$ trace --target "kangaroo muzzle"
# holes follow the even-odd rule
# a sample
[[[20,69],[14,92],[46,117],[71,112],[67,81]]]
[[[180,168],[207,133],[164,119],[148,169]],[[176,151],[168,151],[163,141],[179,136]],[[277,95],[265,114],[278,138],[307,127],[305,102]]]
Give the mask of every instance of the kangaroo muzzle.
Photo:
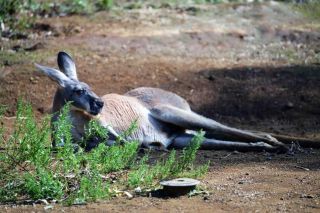
[[[100,99],[94,99],[94,100],[90,102],[90,111],[89,113],[93,115],[98,115],[101,111],[104,105],[104,102]]]

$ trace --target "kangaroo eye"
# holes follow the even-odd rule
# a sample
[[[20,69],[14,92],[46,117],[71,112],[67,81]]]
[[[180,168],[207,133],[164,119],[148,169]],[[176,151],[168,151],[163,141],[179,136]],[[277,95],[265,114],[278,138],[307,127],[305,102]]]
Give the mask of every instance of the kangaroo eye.
[[[85,90],[81,89],[77,89],[79,90],[75,90],[75,93],[79,96],[84,94],[85,92]]]

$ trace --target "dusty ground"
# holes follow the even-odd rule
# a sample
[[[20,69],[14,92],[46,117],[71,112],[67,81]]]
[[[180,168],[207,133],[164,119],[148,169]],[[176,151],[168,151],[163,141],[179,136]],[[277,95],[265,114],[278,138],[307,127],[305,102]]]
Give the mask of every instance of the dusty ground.
[[[287,6],[274,3],[264,4],[203,6],[172,9],[146,9],[104,12],[87,17],[82,16],[58,17],[39,20],[39,27],[27,40],[13,41],[2,40],[0,83],[0,104],[8,104],[5,122],[10,123],[14,114],[17,97],[22,96],[30,100],[39,118],[49,112],[55,86],[49,79],[34,70],[33,62],[56,66],[56,53],[60,50],[68,51],[74,56],[80,78],[89,84],[100,95],[113,92],[122,93],[139,86],[149,86],[158,87],[175,92],[188,100],[195,111],[224,123],[237,127],[320,139],[320,24],[307,19]],[[89,210],[98,212],[102,211],[165,212],[221,212],[225,211],[250,212],[258,211],[263,212],[285,211],[302,212],[320,212],[320,151],[306,149],[293,155],[271,155],[267,153],[232,153],[220,151],[200,151],[198,159],[199,163],[210,160],[212,164],[209,174],[202,179],[202,187],[209,191],[211,195],[168,199],[149,197],[137,197],[131,200],[120,198],[84,206],[63,207],[54,205],[53,211],[62,211],[85,212]],[[1,211],[43,211],[43,206],[0,206]]]

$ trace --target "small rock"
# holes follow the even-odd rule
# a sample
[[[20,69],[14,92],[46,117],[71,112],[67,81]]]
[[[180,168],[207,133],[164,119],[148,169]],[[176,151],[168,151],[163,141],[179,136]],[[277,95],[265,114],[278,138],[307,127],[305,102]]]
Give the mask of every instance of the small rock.
[[[291,102],[288,102],[286,106],[289,108],[293,108],[294,106],[295,105]]]
[[[37,84],[38,82],[39,81],[35,78],[33,77],[29,77],[31,78],[29,79],[32,84]]]
[[[75,174],[71,173],[66,175],[65,174],[65,178],[71,179],[75,177]]]
[[[50,36],[54,33],[51,31],[49,31],[45,33],[45,36]]]
[[[82,32],[82,28],[78,26],[74,27],[73,31],[76,33],[78,33]]]
[[[49,202],[51,203],[59,203],[57,202],[59,201],[54,199]]]
[[[141,193],[142,191],[141,187],[138,187],[133,190],[137,193]]]
[[[1,20],[0,25],[0,27],[1,31],[5,31],[6,29],[6,28],[3,22]]]
[[[129,198],[127,199],[132,199],[133,197],[133,195],[126,191],[124,191],[124,194]]]
[[[52,205],[48,205],[44,207],[44,210],[53,209],[53,206]]]
[[[283,110],[289,110],[294,108],[294,104],[293,103],[289,101],[290,102],[288,102],[283,106]]]
[[[302,194],[301,193],[300,198],[306,198],[310,199],[314,198],[314,196],[309,194],[308,195],[306,194]]]
[[[204,196],[203,199],[205,201],[210,200],[210,197],[208,196]]]
[[[104,175],[100,175],[102,174],[98,175],[104,180],[108,180],[108,177]]]
[[[49,205],[48,201],[45,199],[40,199],[35,202],[35,203],[47,205]]]

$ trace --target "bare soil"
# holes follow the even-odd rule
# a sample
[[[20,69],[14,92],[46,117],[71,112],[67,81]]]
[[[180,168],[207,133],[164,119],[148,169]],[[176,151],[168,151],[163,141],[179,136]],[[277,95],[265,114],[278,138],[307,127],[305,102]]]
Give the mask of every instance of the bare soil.
[[[12,41],[2,40],[3,53],[11,54],[19,59],[7,58],[2,54],[0,73],[0,104],[9,105],[4,122],[8,127],[12,122],[18,97],[22,96],[31,102],[38,118],[50,112],[51,103],[56,85],[47,78],[34,70],[33,63],[36,62],[56,67],[56,53],[61,50],[70,51],[76,62],[80,79],[89,84],[99,96],[108,93],[124,93],[129,90],[141,86],[149,86],[162,88],[176,93],[187,99],[195,111],[223,123],[236,127],[320,139],[320,25],[305,18],[289,6],[271,2],[266,4],[231,4],[223,5],[153,9],[147,8],[134,10],[103,12],[88,16],[57,17],[38,20],[38,28],[30,34],[29,39]],[[218,151],[200,151],[197,160],[199,164],[211,160],[210,172],[201,180],[201,187],[210,193],[189,198],[184,196],[179,198],[135,197],[130,200],[124,197],[81,206],[64,207],[56,204],[51,211],[85,212],[89,210],[96,212],[106,211],[119,212],[125,211],[142,212],[221,212],[229,211],[244,212],[270,212],[279,211],[302,212],[320,212],[320,150],[302,149],[298,152],[293,154],[245,153]],[[12,206],[0,206],[2,212],[44,211],[44,206],[40,205]],[[14,51],[18,48],[25,49],[23,53]]]

